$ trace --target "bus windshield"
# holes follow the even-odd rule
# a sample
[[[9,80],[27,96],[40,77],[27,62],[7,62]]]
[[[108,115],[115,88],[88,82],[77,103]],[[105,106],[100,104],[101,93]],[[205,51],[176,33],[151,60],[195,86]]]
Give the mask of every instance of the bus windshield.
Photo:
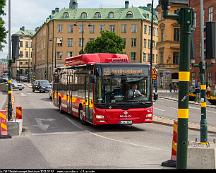
[[[129,75],[123,74],[125,75],[104,75],[97,78],[96,97],[95,102],[98,104],[104,104],[102,103],[109,104],[124,104],[128,103],[130,104],[135,103],[139,103],[150,102],[150,89],[149,80],[150,82],[149,76],[144,76],[144,74],[135,75],[131,74]]]

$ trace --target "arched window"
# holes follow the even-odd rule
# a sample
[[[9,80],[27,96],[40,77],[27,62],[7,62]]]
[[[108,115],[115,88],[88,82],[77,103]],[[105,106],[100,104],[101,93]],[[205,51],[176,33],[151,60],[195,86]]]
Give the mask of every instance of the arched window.
[[[96,12],[95,14],[95,18],[101,18],[101,16],[100,12]]]
[[[126,18],[133,18],[133,13],[130,11],[128,11],[126,15]]]
[[[64,12],[63,17],[64,18],[69,18],[69,13],[68,12]]]
[[[114,13],[113,12],[109,12],[108,17],[109,18],[114,18]]]
[[[81,17],[83,19],[87,18],[87,13],[86,12],[82,12]]]

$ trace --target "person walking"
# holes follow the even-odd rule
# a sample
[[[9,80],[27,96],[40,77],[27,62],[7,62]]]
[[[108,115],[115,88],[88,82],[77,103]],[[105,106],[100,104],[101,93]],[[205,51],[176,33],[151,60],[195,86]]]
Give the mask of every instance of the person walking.
[[[170,92],[172,92],[173,86],[171,82],[169,85]]]

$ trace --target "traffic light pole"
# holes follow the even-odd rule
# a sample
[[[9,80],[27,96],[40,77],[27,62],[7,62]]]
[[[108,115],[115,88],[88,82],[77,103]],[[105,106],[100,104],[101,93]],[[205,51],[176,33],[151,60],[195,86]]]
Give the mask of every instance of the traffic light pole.
[[[179,71],[179,84],[178,105],[178,133],[177,154],[177,169],[186,169],[187,167],[187,158],[188,138],[188,129],[189,107],[189,98],[188,96],[189,92],[190,70],[190,56],[191,42],[191,38],[193,22],[193,16],[194,14],[192,8],[181,8],[178,14],[179,15],[169,15],[168,12],[169,1],[167,0],[160,0],[160,4],[162,7],[164,13],[163,14],[164,18],[173,19],[178,21],[180,25],[180,33],[181,37],[180,42],[180,50]]]
[[[8,46],[9,44],[8,48],[8,52],[9,50],[8,55],[8,121],[12,119],[12,76],[11,78],[12,74],[12,66],[11,49],[11,0],[8,0]]]
[[[206,65],[204,55],[204,15],[203,4],[203,0],[200,0],[200,21],[201,45],[201,61],[199,65],[200,71],[200,76],[201,88],[200,86],[201,92],[200,94],[201,98],[200,100],[201,104],[201,113],[200,130],[200,142],[202,143],[206,143],[208,140],[208,136],[206,116],[206,78]]]

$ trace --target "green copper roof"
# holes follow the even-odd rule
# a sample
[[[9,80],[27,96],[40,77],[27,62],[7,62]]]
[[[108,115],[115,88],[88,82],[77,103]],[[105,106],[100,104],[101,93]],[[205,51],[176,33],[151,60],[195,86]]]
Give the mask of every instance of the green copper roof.
[[[143,20],[150,20],[151,18],[151,12],[146,9],[148,8],[140,7],[133,7],[131,8],[79,8],[75,9],[69,8],[64,8],[57,12],[53,15],[51,15],[49,20],[47,20],[47,22],[53,19],[58,20],[58,19],[71,20],[125,20],[123,19],[130,20],[138,20],[136,19]],[[85,18],[81,17],[83,16],[81,15],[85,13],[88,16]],[[158,20],[156,16],[154,18],[154,22],[156,22],[157,24]],[[96,14],[100,14],[101,17],[100,18],[96,17]],[[113,18],[108,16],[112,16],[113,14]]]
[[[26,30],[20,30],[14,34],[24,36],[28,36],[32,37],[35,33],[36,32],[32,30],[28,30],[24,29]]]

